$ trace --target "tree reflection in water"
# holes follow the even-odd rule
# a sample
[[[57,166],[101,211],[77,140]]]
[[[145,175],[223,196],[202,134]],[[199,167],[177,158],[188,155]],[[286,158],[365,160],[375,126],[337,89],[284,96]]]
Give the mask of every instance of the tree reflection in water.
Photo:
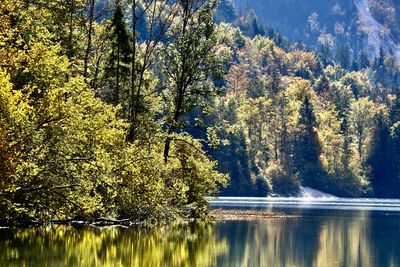
[[[0,266],[77,266],[81,267],[90,266],[190,266],[215,266],[217,257],[226,251],[227,243],[225,239],[216,239],[215,234],[216,229],[210,225],[181,225],[152,229],[127,229],[118,227],[98,228],[78,228],[67,226],[52,226],[19,230],[0,230]]]
[[[112,227],[99,229],[90,227],[78,228],[66,226],[51,226],[16,230],[4,229],[0,230],[0,266],[152,266],[180,267],[185,266],[227,266],[231,267],[242,266],[316,266],[320,267],[343,266],[361,266],[365,267],[386,266],[400,266],[400,255],[398,251],[400,244],[400,216],[372,213],[365,211],[349,212],[337,211],[321,212],[317,215],[304,214],[296,218],[222,222],[200,225],[191,224],[163,227],[153,229]]]
[[[231,222],[221,223],[218,237],[227,239],[229,244],[227,254],[218,262],[218,266],[278,266],[282,267],[303,266],[329,267],[338,266],[352,267],[357,266],[369,267],[386,266],[400,266],[400,219],[399,215],[388,216],[385,214],[371,213],[367,211],[318,211],[313,214],[304,214],[298,218],[274,219],[261,221],[239,222]]]

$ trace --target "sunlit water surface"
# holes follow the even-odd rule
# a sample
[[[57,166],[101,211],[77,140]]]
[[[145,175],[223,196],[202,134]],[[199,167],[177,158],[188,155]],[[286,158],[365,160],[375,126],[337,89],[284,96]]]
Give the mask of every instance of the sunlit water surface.
[[[210,202],[214,208],[256,209],[267,209],[297,216],[290,218],[217,222],[203,225],[190,224],[183,226],[171,226],[153,229],[111,227],[107,228],[55,226],[25,229],[0,229],[0,266],[145,266],[234,266],[293,266],[300,267],[319,266],[323,267],[338,266],[387,267],[400,265],[400,201],[394,200],[337,199],[255,198],[221,198]]]

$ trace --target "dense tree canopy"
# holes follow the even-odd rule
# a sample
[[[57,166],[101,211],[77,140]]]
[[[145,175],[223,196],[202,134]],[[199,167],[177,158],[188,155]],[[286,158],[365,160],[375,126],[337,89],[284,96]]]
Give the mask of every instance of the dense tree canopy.
[[[327,50],[315,52],[305,51],[302,46],[283,42],[278,33],[264,27],[251,11],[245,19],[238,18],[226,1],[222,9],[213,1],[198,0],[182,1],[47,1],[3,0],[0,4],[0,186],[0,221],[91,219],[103,217],[129,219],[138,221],[189,217],[198,218],[207,214],[206,197],[220,191],[225,195],[265,196],[271,193],[294,195],[303,184],[344,196],[384,196],[399,197],[397,188],[400,184],[400,65],[393,57],[382,54],[373,63],[364,57],[354,64],[348,62],[346,47],[334,55]]]
[[[0,145],[1,149],[0,220],[39,220],[96,219],[100,217],[123,218],[140,221],[154,219],[172,219],[180,217],[202,218],[207,212],[205,197],[216,192],[219,186],[225,183],[226,177],[215,170],[217,164],[208,158],[203,149],[203,143],[182,132],[176,132],[170,148],[168,163],[164,162],[164,143],[169,133],[164,131],[164,121],[171,123],[167,118],[171,107],[162,88],[166,81],[161,81],[162,76],[157,77],[157,68],[139,73],[142,85],[146,89],[141,92],[141,116],[131,120],[130,113],[129,77],[131,70],[129,64],[132,57],[132,46],[136,47],[136,64],[144,64],[141,43],[132,42],[125,18],[127,3],[117,0],[110,9],[99,10],[94,0],[81,8],[91,12],[81,14],[80,3],[76,2],[74,6],[54,1],[46,8],[39,2],[8,0],[1,3],[1,21],[3,28],[0,37]],[[212,17],[213,7],[211,2],[205,9],[200,10],[193,8],[188,19],[209,18],[206,27],[213,27]],[[64,27],[59,8],[69,10],[71,15],[69,23],[72,28],[72,41],[64,38],[67,31]],[[143,125],[136,140],[128,139],[132,123]],[[153,6],[147,10],[149,16],[159,8],[184,8],[185,3],[176,3],[175,7]],[[203,49],[205,54],[213,54],[214,36]],[[109,19],[95,19],[95,15],[107,11]],[[190,27],[184,31],[188,35],[198,34]],[[185,87],[196,86],[193,80],[187,80]],[[197,49],[196,45],[188,44],[187,51]],[[171,40],[171,47],[176,43],[186,41]],[[212,96],[204,96],[203,101],[210,101]],[[197,6],[197,1],[188,2]],[[210,77],[204,75],[204,82]],[[192,38],[188,42],[198,41]]]

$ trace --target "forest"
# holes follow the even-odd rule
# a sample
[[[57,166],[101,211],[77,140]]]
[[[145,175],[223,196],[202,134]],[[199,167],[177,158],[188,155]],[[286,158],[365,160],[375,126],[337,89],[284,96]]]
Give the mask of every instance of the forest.
[[[302,185],[344,197],[400,197],[400,63],[382,48],[379,56],[372,59],[363,54],[353,56],[349,47],[334,48],[322,45],[317,50],[285,39],[278,31],[264,26],[251,9],[243,17],[236,14],[230,1],[198,0],[35,0],[3,0],[0,4],[0,157],[0,222],[38,221],[95,220],[99,218],[126,219],[136,222],[168,221],[183,218],[203,219],[208,213],[207,197],[215,195],[240,196],[295,195]]]

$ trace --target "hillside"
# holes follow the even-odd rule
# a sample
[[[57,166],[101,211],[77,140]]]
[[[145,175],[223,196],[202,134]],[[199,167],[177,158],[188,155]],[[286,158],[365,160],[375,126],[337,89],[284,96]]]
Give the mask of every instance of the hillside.
[[[245,16],[247,10],[252,9],[263,24],[278,30],[291,41],[298,42],[303,42],[310,47],[317,48],[323,45],[335,50],[348,46],[353,57],[357,58],[363,52],[371,59],[378,57],[381,47],[386,54],[393,54],[400,60],[399,31],[399,4],[390,0],[320,0],[316,1],[302,0],[234,0],[234,6],[240,16]]]

